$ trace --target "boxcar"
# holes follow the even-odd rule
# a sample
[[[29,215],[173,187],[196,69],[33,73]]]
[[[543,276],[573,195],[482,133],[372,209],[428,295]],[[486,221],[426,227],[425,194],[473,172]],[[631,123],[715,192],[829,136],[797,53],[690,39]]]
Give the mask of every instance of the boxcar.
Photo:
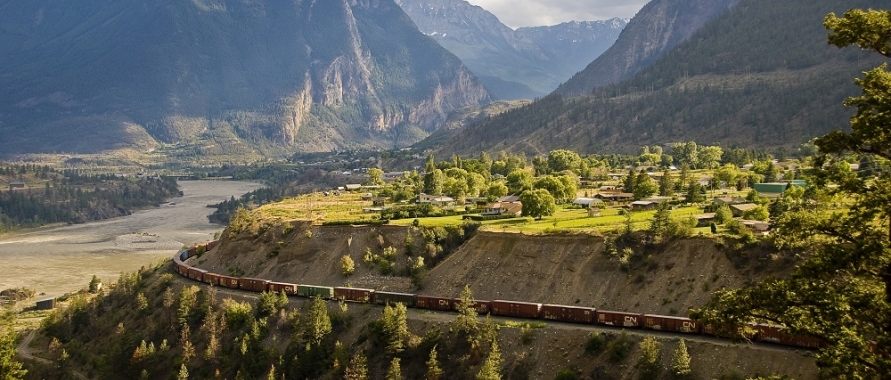
[[[245,290],[253,291],[258,292],[263,292],[267,290],[268,280],[252,278],[241,278],[239,282],[239,288]]]
[[[472,305],[473,309],[475,309],[478,314],[488,314],[492,309],[492,301],[484,300],[474,300]],[[461,302],[461,298],[453,298],[453,304],[452,302],[453,310],[457,310]]]
[[[434,310],[453,310],[453,299],[449,298],[429,296],[417,295],[416,300],[416,305],[418,308]]]
[[[802,335],[794,335],[787,332],[785,328],[778,326],[762,324],[757,324],[752,326],[756,332],[755,339],[762,341],[808,348],[820,348],[822,345],[822,341],[818,338],[812,336]]]
[[[372,289],[355,288],[341,287],[334,287],[333,290],[335,300],[358,302],[366,303],[371,301],[375,291]]]
[[[198,281],[202,281],[203,279],[203,274],[207,272],[207,271],[200,269],[192,267],[189,267],[188,272],[188,277],[191,279]]]
[[[220,275],[215,273],[211,273],[209,272],[204,274],[204,278],[203,282],[210,284],[214,286],[220,286],[221,284]]]
[[[333,296],[333,287],[317,286],[307,285],[303,285],[297,284],[297,293],[299,296],[311,298],[314,297],[319,297],[325,299],[331,299]]]
[[[228,276],[223,275],[219,275],[219,282],[220,286],[226,287],[229,288],[238,289],[239,287],[239,278]]]
[[[288,283],[274,282],[269,282],[268,287],[269,291],[274,292],[278,292],[283,291],[289,295],[293,295],[297,294],[297,284]]]
[[[643,317],[643,327],[649,329],[688,333],[699,333],[699,325],[698,323],[687,318],[645,314]]]
[[[416,303],[416,294],[385,292],[379,291],[374,293],[374,302],[381,305],[390,304],[401,303],[408,307],[414,307]]]
[[[185,261],[189,258],[188,251],[189,250],[184,250],[180,252],[179,257],[181,261]]]
[[[212,241],[206,244],[206,251],[210,251],[211,250],[217,246],[219,242],[217,241]]]
[[[597,319],[596,323],[606,325],[628,327],[640,327],[643,319],[641,314],[598,310],[596,312]]]
[[[542,304],[511,301],[495,300],[491,302],[492,313],[493,315],[514,317],[527,318],[538,318],[540,314]]]
[[[541,316],[545,319],[569,322],[586,323],[593,323],[595,316],[595,308],[579,307],[560,305],[553,305],[547,304],[541,306]]]

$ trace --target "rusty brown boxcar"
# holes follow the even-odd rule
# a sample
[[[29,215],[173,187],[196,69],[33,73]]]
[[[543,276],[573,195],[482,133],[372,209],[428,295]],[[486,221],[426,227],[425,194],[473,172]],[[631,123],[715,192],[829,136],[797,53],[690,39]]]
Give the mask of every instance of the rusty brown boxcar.
[[[689,333],[699,333],[700,330],[698,322],[691,320],[687,318],[667,316],[646,314],[643,317],[643,327],[648,329],[678,332]]]
[[[212,241],[206,244],[206,251],[209,251],[216,247],[218,245],[219,241]]]
[[[276,282],[269,282],[268,287],[269,291],[277,293],[283,291],[289,295],[293,295],[297,294],[297,284]]]
[[[795,335],[788,333],[784,327],[764,324],[757,324],[752,327],[756,330],[755,339],[761,341],[807,348],[819,348],[823,346],[821,339],[812,336],[804,335]]]
[[[491,305],[493,301],[483,300],[473,300],[472,308],[479,314],[485,315],[489,313],[492,309]],[[453,298],[453,310],[457,310],[460,304],[461,300],[460,298]]]
[[[357,302],[370,302],[374,293],[373,289],[354,288],[340,287],[334,287],[334,297],[336,300]]]
[[[538,318],[540,314],[541,304],[535,303],[520,302],[514,301],[495,300],[491,302],[492,315],[527,318]]]
[[[596,313],[597,319],[596,323],[605,325],[625,327],[640,327],[642,323],[642,314],[599,310],[597,310]]]
[[[440,310],[453,310],[453,305],[454,301],[450,298],[430,296],[418,295],[416,301],[416,306],[421,309]]]
[[[188,272],[188,276],[189,278],[197,281],[202,281],[203,279],[203,275],[208,272],[207,271],[200,269],[192,267],[189,267]]]
[[[239,282],[239,288],[245,290],[253,291],[258,292],[263,292],[267,290],[268,280],[253,278],[241,278]]]
[[[209,272],[204,274],[204,278],[203,282],[207,283],[214,286],[219,286],[220,284],[220,275],[215,273],[214,273]]]
[[[416,295],[414,294],[403,293],[385,292],[377,291],[373,293],[374,302],[381,305],[401,303],[407,307],[414,307],[416,303]]]
[[[239,287],[239,278],[228,276],[223,275],[219,275],[219,285],[225,287],[229,288],[238,289]]]
[[[541,306],[541,314],[542,318],[552,320],[569,322],[588,323],[593,323],[595,315],[595,308],[580,307],[546,304]]]

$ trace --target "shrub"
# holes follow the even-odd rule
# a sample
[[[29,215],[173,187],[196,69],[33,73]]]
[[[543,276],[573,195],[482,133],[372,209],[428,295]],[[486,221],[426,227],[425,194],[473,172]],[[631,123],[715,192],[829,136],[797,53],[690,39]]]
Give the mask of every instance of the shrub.
[[[239,327],[249,320],[253,318],[253,311],[251,305],[246,302],[239,302],[229,298],[225,298],[222,305],[226,320],[228,326]]]
[[[633,342],[631,336],[623,330],[618,336],[607,344],[607,350],[610,361],[616,362],[620,362],[626,359],[630,354],[633,348]]]
[[[589,354],[596,354],[602,351],[606,344],[606,338],[602,333],[598,332],[589,333],[587,341],[585,345],[585,352]]]
[[[355,264],[351,257],[345,254],[340,260],[342,273],[345,276],[350,276],[354,273],[355,269]]]

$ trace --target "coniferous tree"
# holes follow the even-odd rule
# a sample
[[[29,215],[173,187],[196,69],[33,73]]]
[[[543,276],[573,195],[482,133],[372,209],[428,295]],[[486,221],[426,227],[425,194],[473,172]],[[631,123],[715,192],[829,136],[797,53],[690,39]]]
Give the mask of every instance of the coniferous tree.
[[[22,370],[22,364],[14,359],[17,353],[15,343],[15,334],[12,329],[5,326],[0,326],[0,379],[16,380],[21,379],[27,374],[27,370]]]
[[[177,380],[188,380],[189,378],[189,373],[188,371],[185,363],[182,363],[179,371],[177,376]]]
[[[501,359],[500,350],[496,341],[492,343],[492,347],[488,356],[476,377],[477,380],[501,380]]]
[[[435,345],[431,350],[429,357],[426,363],[427,370],[424,379],[427,380],[440,380],[443,375],[443,371],[437,358],[438,354]]]
[[[671,371],[674,376],[681,377],[689,376],[692,372],[691,365],[691,360],[684,340],[681,339],[674,352],[671,364]]]
[[[320,344],[323,338],[332,331],[332,325],[325,302],[319,297],[314,297],[309,306],[309,310],[305,313],[304,328],[304,335],[307,340],[316,345]]]
[[[361,353],[356,353],[351,359],[349,365],[346,369],[344,377],[345,380],[368,380],[367,358]]]
[[[402,380],[403,378],[401,373],[400,358],[394,358],[391,362],[386,375],[386,380]]]
[[[646,379],[653,379],[658,377],[662,369],[661,352],[661,344],[657,342],[653,336],[647,336],[641,341],[640,346],[641,355],[637,364],[641,374],[641,378]]]

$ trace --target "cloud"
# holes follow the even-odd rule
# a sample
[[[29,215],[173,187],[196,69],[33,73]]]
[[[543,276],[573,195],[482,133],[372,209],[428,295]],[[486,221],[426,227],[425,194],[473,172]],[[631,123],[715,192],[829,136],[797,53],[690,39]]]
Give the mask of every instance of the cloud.
[[[632,18],[649,0],[467,0],[472,4],[477,5],[496,15],[501,22],[513,28],[528,26],[537,26],[554,25],[569,21],[582,21],[605,20],[613,17]]]

